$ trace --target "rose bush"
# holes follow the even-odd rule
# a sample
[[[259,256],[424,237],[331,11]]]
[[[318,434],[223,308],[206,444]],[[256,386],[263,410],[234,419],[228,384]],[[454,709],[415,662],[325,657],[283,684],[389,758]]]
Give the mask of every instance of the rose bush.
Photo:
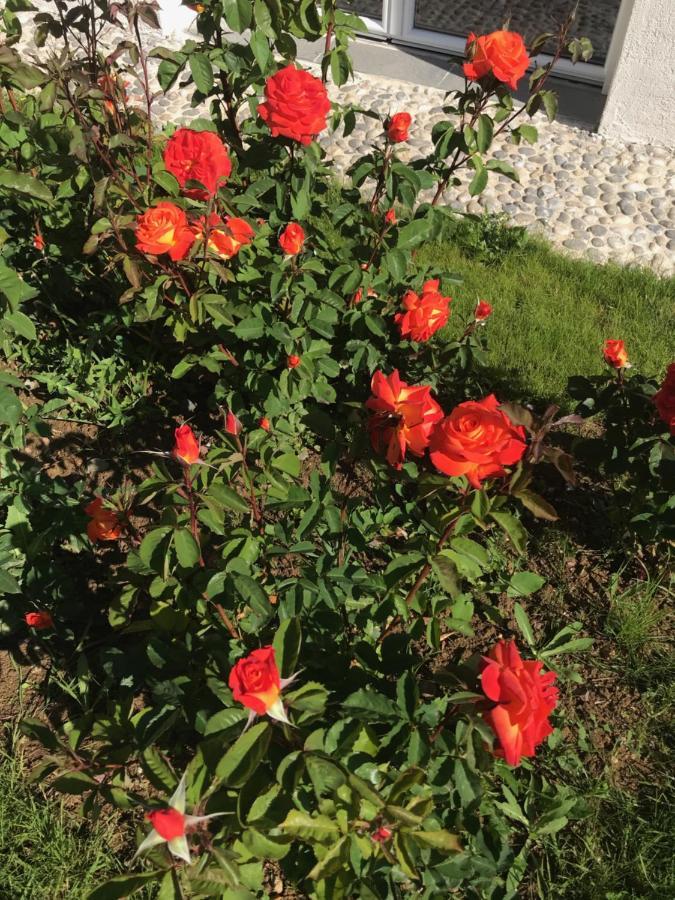
[[[527,104],[517,108],[510,93],[536,49],[516,35],[481,36],[470,44],[466,87],[449,95],[428,155],[403,162],[400,149],[417,127],[413,113],[343,108],[329,97],[351,74],[347,44],[360,22],[333,2],[285,4],[264,0],[198,4],[198,36],[180,48],[145,47],[141,24],[156,25],[156,5],[127,3],[38,14],[36,40],[61,43],[65,52],[36,61],[15,51],[22,0],[8,0],[0,72],[6,114],[0,126],[4,204],[1,281],[3,346],[8,354],[58,322],[70,323],[83,343],[109,339],[141,369],[142,401],[99,437],[114,460],[112,477],[95,481],[96,466],[50,479],[30,456],[68,400],[17,393],[24,384],[13,370],[2,371],[2,489],[7,514],[0,533],[2,629],[31,642],[72,685],[56,728],[27,717],[21,727],[49,750],[34,774],[55,790],[82,795],[82,814],[95,818],[112,804],[138,825],[138,853],[126,872],[93,892],[91,900],[104,900],[157,884],[161,898],[260,896],[270,871],[312,897],[515,896],[529,848],[564,822],[573,805],[563,787],[553,788],[529,761],[557,722],[551,659],[589,645],[574,623],[538,643],[519,600],[543,586],[525,567],[528,523],[558,519],[548,494],[575,480],[571,457],[552,434],[600,408],[587,402],[576,416],[541,415],[490,392],[486,337],[493,298],[451,308],[464,330],[456,341],[444,340],[453,276],[418,261],[417,249],[440,234],[452,213],[441,202],[445,189],[467,175],[469,196],[480,194],[490,177],[519,177],[490,151],[498,133],[533,143],[538,131],[524,118],[542,109],[553,119],[556,101],[545,82],[568,37],[564,27],[552,62],[532,72]],[[621,368],[602,389],[607,400],[637,408],[651,459],[673,453],[659,418],[670,417],[670,381],[657,393]],[[337,185],[317,137],[332,128],[348,135],[361,114],[381,121],[381,137]],[[162,134],[155,116],[154,68],[162,92],[181,81],[209,114]],[[326,40],[320,76],[303,68],[295,57],[297,38]],[[484,638],[483,627],[522,632],[529,650]],[[514,602],[514,622],[495,618],[491,595],[507,594]],[[140,103],[125,89],[140,74]]]

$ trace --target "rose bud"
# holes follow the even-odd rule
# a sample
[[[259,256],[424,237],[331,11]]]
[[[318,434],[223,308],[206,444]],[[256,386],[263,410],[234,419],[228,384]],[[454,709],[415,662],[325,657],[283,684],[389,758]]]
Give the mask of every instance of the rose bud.
[[[384,843],[392,837],[392,831],[388,828],[384,826],[380,826],[376,831],[372,833],[371,838],[374,842],[380,843]]]
[[[481,300],[477,304],[474,315],[476,322],[481,323],[488,319],[492,312],[492,306],[485,301]]]
[[[269,431],[271,426],[269,419],[266,417],[261,417],[258,424],[260,428],[266,431]]]
[[[187,833],[196,830],[202,823],[225,813],[215,813],[204,816],[194,816],[185,814],[186,798],[186,776],[185,773],[165,808],[150,811],[146,817],[154,827],[137,849],[134,859],[143,853],[161,844],[166,843],[172,855],[190,864],[191,860],[190,851],[187,838]]]
[[[41,252],[44,251],[45,246],[45,242],[44,238],[40,233],[36,233],[33,238],[33,244],[34,248]]]
[[[225,429],[227,433],[234,436],[239,435],[242,429],[242,423],[233,412],[228,410],[225,421]]]
[[[41,630],[50,629],[54,627],[53,619],[50,613],[46,611],[37,611],[24,614],[24,620],[28,626],[37,630]]]
[[[390,208],[385,214],[384,219],[386,223],[391,225],[396,224],[397,220],[396,214],[394,208]]]
[[[293,354],[287,357],[287,367],[293,369],[300,365],[301,361],[301,357]]]
[[[200,447],[192,430],[189,425],[185,424],[175,429],[175,446],[173,452],[174,457],[183,464],[188,465],[198,462],[200,458]]]
[[[286,255],[293,256],[301,252],[305,239],[305,233],[301,225],[297,223],[289,223],[279,237],[279,243]]]
[[[407,111],[395,114],[388,119],[385,129],[386,135],[388,140],[393,143],[397,143],[407,141],[409,136],[409,129],[412,121],[412,117]]]
[[[603,350],[603,356],[606,363],[616,369],[629,368],[631,367],[628,357],[627,351],[623,340],[614,340],[610,339],[605,342]]]

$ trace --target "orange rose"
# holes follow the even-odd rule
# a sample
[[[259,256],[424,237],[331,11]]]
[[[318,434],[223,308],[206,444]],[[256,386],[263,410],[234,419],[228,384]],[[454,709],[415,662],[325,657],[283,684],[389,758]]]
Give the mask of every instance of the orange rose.
[[[46,611],[39,611],[24,614],[24,619],[27,625],[37,630],[42,630],[49,629],[54,627],[53,619],[50,613]]]
[[[193,231],[189,227],[185,212],[172,203],[164,201],[149,209],[137,218],[136,233],[136,245],[142,253],[157,255],[168,253],[171,259],[175,261],[183,259],[187,254],[195,238]]]
[[[492,394],[480,401],[468,401],[460,404],[436,426],[431,436],[429,447],[432,462],[438,470],[452,477],[466,476],[473,487],[480,490],[482,480],[489,477],[507,475],[504,465],[510,465],[519,461],[526,450],[525,431],[521,426],[515,426],[499,407],[498,399]]]
[[[522,661],[514,641],[500,640],[485,657],[481,675],[481,685],[486,697],[495,704],[491,709],[483,713],[483,717],[498,737],[499,745],[495,753],[512,766],[518,765],[523,757],[533,757],[537,747],[553,730],[547,717],[556,707],[559,692],[553,685],[557,675],[552,672],[542,673],[543,663],[535,660]]]
[[[605,342],[603,350],[603,356],[606,363],[616,369],[626,368],[630,367],[627,351],[623,340],[614,340],[610,339]]]
[[[439,279],[433,279],[424,283],[421,295],[417,295],[413,290],[409,291],[404,295],[402,303],[407,312],[395,314],[394,320],[399,326],[402,338],[409,336],[411,340],[419,342],[426,341],[448,322],[450,298],[443,296],[439,291]]]
[[[216,194],[219,187],[224,183],[231,173],[232,167],[227,148],[219,136],[211,131],[197,131],[187,128],[179,128],[167,143],[163,156],[166,169],[176,177],[186,196],[196,199],[206,200]],[[193,181],[203,185],[203,189],[193,188],[185,191],[185,186],[188,181]]]
[[[499,29],[487,35],[477,36],[473,33],[468,34],[466,48],[468,59],[463,66],[465,76],[470,80],[479,81],[491,73],[497,81],[507,84],[515,91],[518,82],[526,72],[530,61],[523,39],[519,33]]]
[[[255,234],[252,228],[244,219],[227,216],[224,221],[216,214],[212,212],[207,221],[204,216],[191,226],[193,233],[196,238],[203,240],[207,234],[207,249],[224,259],[229,259],[235,256],[243,246],[251,243]]]
[[[228,684],[233,693],[233,698],[250,710],[250,717],[267,714],[272,718],[288,723],[288,719],[281,698],[281,690],[295,679],[295,675],[287,679],[281,679],[275,660],[275,652],[273,646],[266,646],[253,651],[246,657],[238,661],[229,673]]]
[[[481,323],[485,321],[492,313],[492,306],[485,301],[481,300],[477,304],[474,315],[476,322]]]
[[[371,384],[372,395],[366,402],[366,408],[372,412],[368,425],[372,445],[376,452],[385,453],[387,461],[395,468],[400,469],[407,450],[418,456],[422,456],[429,442],[429,437],[434,425],[444,416],[439,404],[431,397],[431,388],[427,386],[411,386],[401,380],[395,369],[387,378],[380,370],[374,373]]]
[[[175,429],[175,446],[172,454],[182,463],[188,465],[198,462],[200,458],[200,447],[192,430],[189,425],[185,424]]]
[[[293,222],[288,224],[282,233],[279,238],[279,243],[286,255],[292,256],[300,253],[303,248],[305,237],[305,233],[301,225]]]
[[[288,65],[266,80],[265,88],[265,100],[258,105],[258,113],[269,127],[273,137],[283,136],[307,145],[327,126],[326,117],[331,108],[326,89],[320,79],[292,65]]]
[[[393,143],[397,143],[407,141],[409,136],[409,130],[412,120],[412,116],[406,112],[401,112],[393,115],[387,120],[385,128],[386,135],[389,141]]]
[[[653,397],[653,401],[657,408],[660,418],[668,425],[671,435],[675,436],[675,361],[669,365],[666,376],[662,385]]]
[[[89,538],[92,542],[118,539],[122,533],[117,514],[114,510],[103,505],[103,499],[100,497],[96,497],[85,508],[85,513],[91,517],[91,521],[87,524],[87,533]]]

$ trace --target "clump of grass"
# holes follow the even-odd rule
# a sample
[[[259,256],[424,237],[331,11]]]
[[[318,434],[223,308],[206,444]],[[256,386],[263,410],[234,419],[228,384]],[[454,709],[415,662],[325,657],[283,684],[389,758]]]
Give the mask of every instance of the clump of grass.
[[[5,900],[81,900],[99,883],[119,872],[119,864],[109,846],[115,842],[114,827],[110,825],[79,827],[76,817],[66,811],[61,801],[47,799],[39,789],[28,784],[26,770],[20,756],[0,755],[0,899]]]
[[[672,336],[675,325],[675,279],[662,279],[650,271],[611,264],[601,265],[570,258],[552,249],[545,241],[530,237],[510,243],[484,231],[477,247],[459,225],[449,239],[423,247],[417,258],[420,263],[431,264],[447,274],[459,275],[463,282],[452,289],[453,302],[452,315],[446,332],[449,337],[457,337],[479,298],[491,302],[494,311],[488,324],[490,384],[501,384],[510,398],[570,403],[565,398],[567,380],[571,375],[593,375],[603,372],[602,345],[607,338],[624,338],[634,367],[644,374],[661,376],[672,357]],[[481,246],[488,237],[500,248],[498,264]]]
[[[632,659],[659,654],[668,648],[662,635],[669,617],[667,605],[669,598],[672,602],[673,593],[658,580],[651,579],[634,582],[624,589],[619,588],[619,573],[612,578],[609,594],[609,608],[606,624],[606,631]]]

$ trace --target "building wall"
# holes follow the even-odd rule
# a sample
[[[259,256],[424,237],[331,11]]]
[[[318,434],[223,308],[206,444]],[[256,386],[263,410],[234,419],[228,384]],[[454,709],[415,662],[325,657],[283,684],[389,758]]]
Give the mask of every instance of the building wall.
[[[627,17],[623,9],[609,62],[613,63],[607,100],[599,128],[601,134],[624,141],[661,144],[675,147],[675,0],[623,0],[629,7]],[[621,42],[620,28],[625,22],[625,33]]]

